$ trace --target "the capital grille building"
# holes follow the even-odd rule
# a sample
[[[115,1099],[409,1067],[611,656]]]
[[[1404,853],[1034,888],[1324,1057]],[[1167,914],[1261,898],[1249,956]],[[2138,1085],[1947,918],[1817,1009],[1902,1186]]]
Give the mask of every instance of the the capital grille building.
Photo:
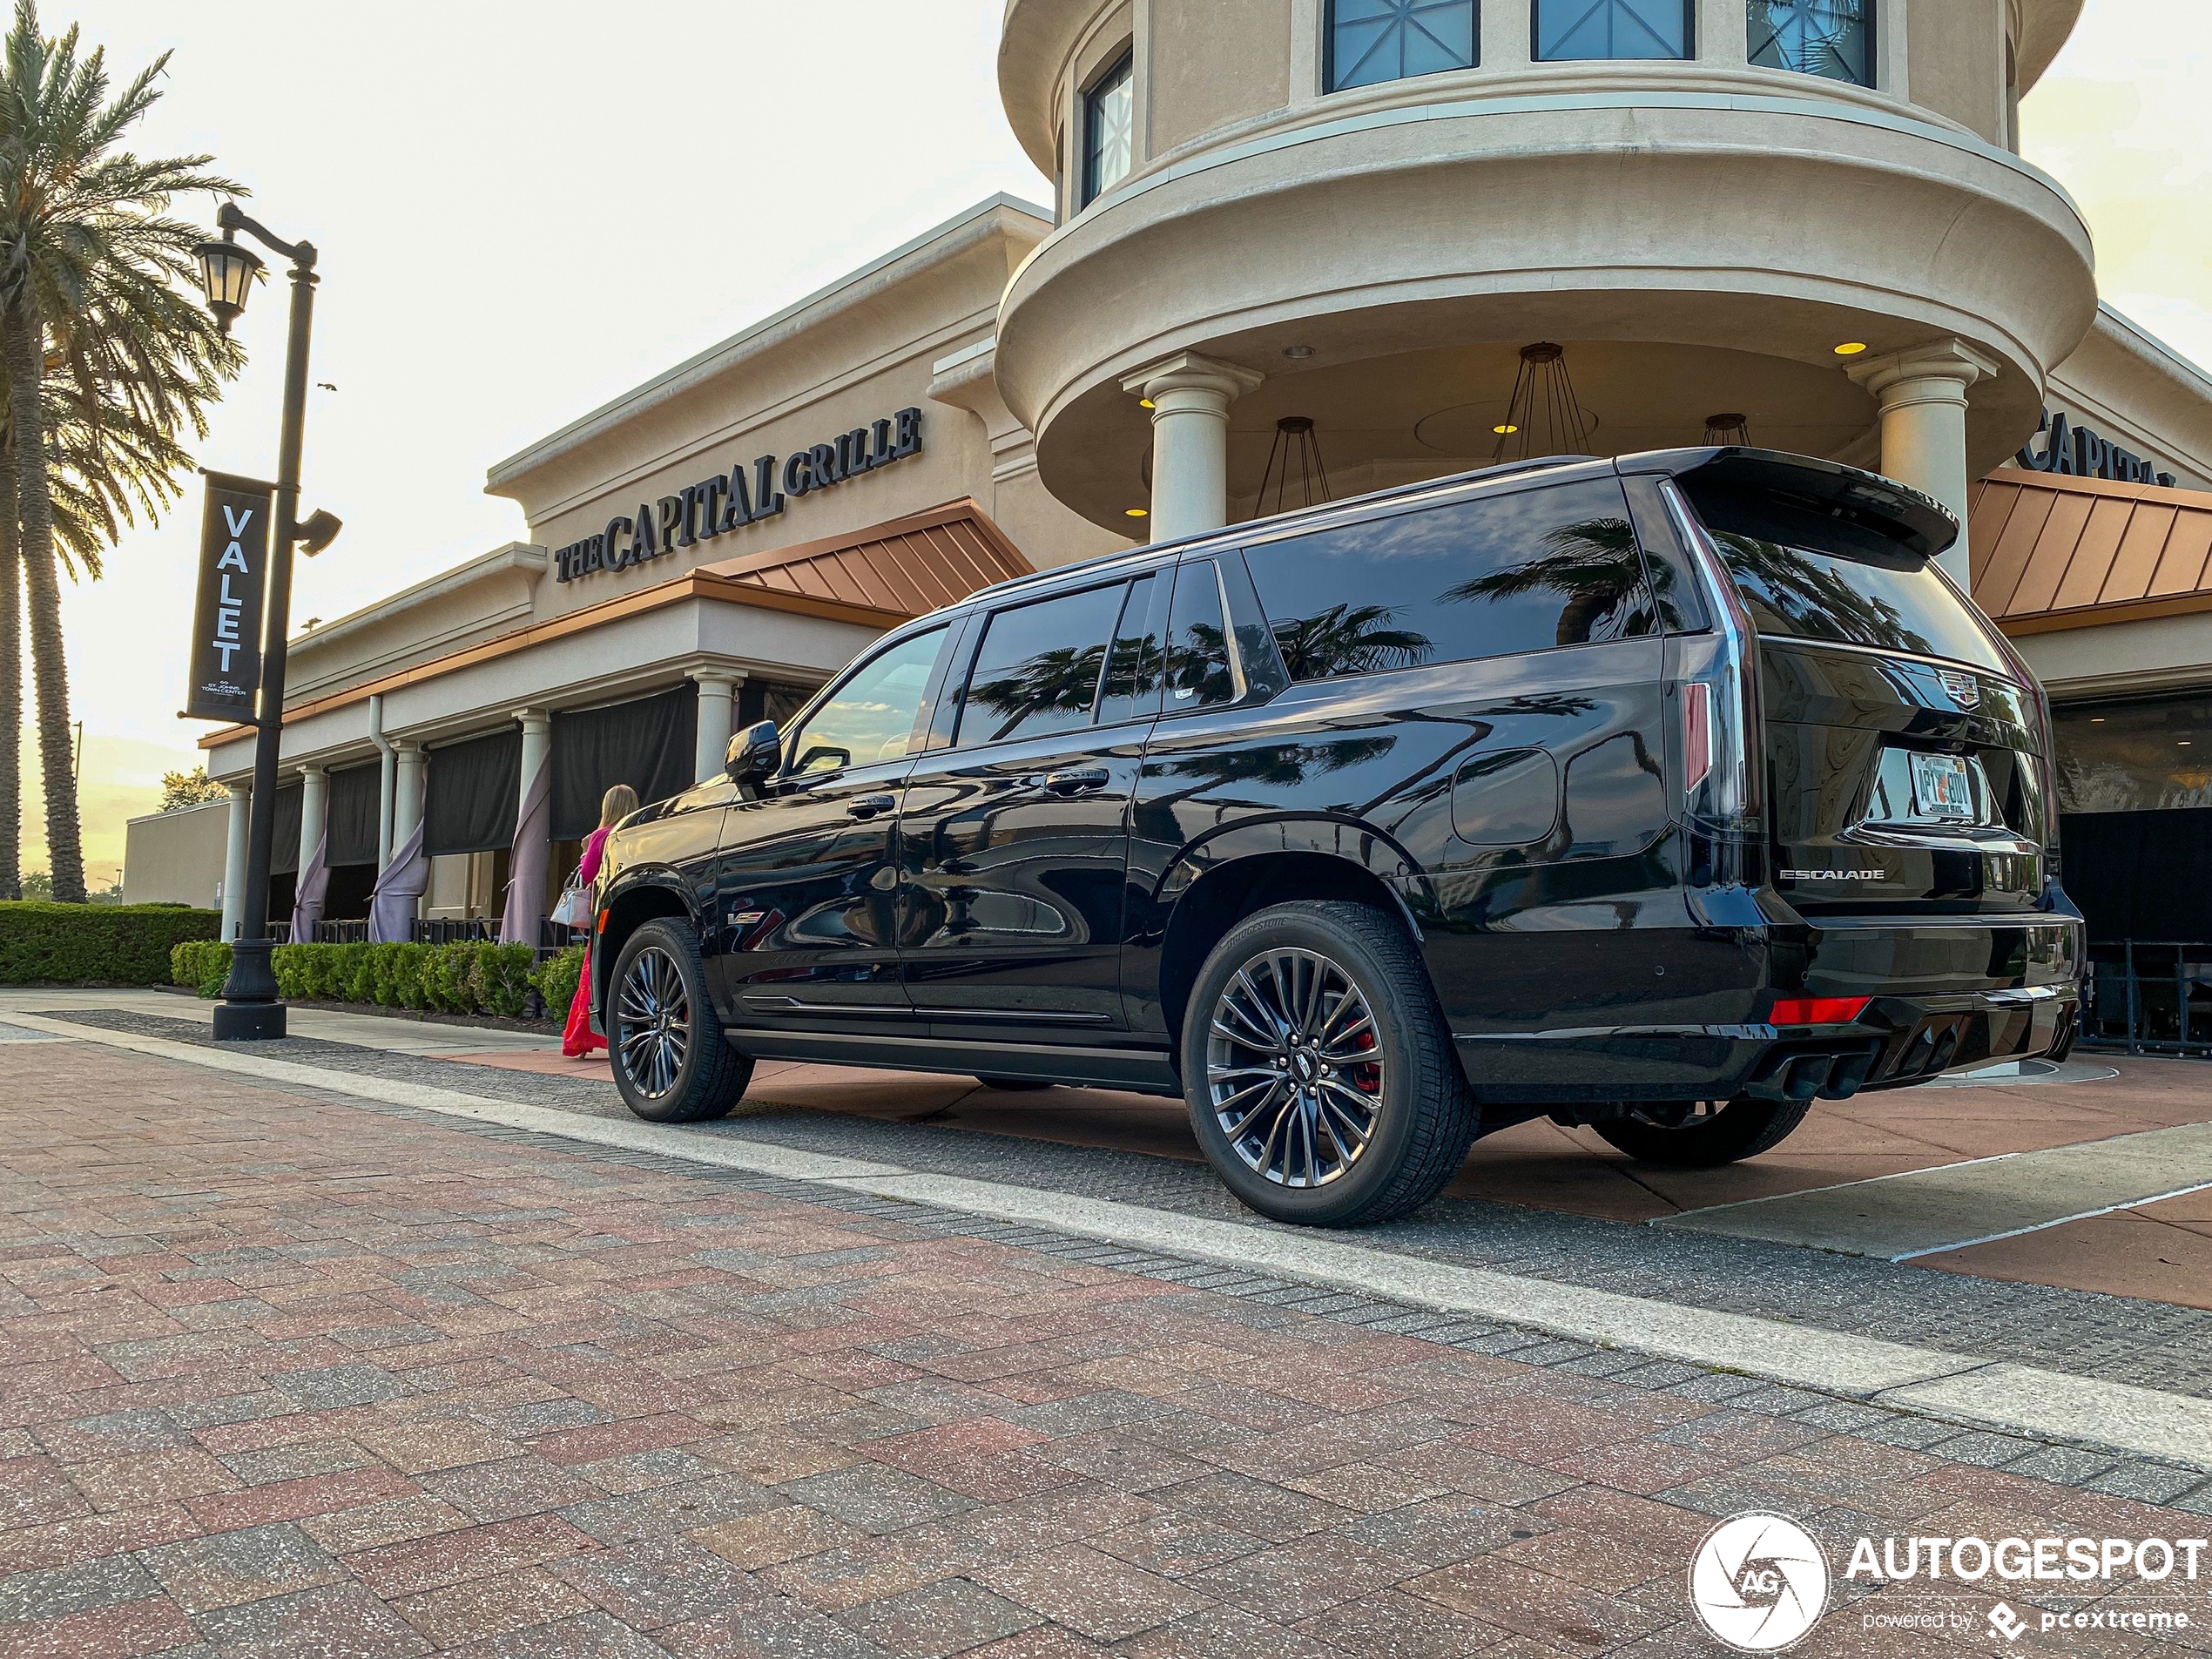
[[[2064,187],[2018,155],[2017,107],[2076,26],[2082,0],[1010,0],[998,55],[1002,104],[1022,145],[1055,184],[1052,206],[990,200],[489,467],[488,489],[520,503],[530,533],[293,642],[272,914],[337,930],[365,918],[377,882],[413,882],[425,927],[475,926],[533,940],[611,783],[662,797],[718,770],[734,727],[788,714],[883,629],[1014,573],[1521,456],[1746,442],[1882,470],[1970,517],[1972,590],[2044,676],[2059,710],[2069,882],[2107,958],[2134,941],[2212,946],[2212,378],[2099,302],[2090,234]],[[239,910],[253,741],[242,727],[203,740],[230,801],[133,823],[126,890]]]

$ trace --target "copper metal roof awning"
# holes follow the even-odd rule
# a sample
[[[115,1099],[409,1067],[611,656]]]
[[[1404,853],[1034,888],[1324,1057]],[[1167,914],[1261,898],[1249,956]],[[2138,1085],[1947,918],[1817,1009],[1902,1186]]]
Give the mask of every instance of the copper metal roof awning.
[[[2125,483],[2003,468],[1974,486],[1969,517],[1973,597],[2008,635],[2024,635],[2212,610],[2212,493]]]
[[[1030,562],[973,501],[962,500],[849,536],[791,546],[701,566],[697,573],[749,591],[741,597],[755,603],[871,621],[884,628],[957,602],[982,588],[1035,572]]]

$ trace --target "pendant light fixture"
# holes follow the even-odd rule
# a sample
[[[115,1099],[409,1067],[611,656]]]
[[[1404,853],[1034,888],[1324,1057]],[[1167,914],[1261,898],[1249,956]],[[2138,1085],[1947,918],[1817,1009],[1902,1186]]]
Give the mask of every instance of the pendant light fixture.
[[[1308,508],[1331,501],[1332,493],[1312,418],[1294,415],[1278,419],[1276,435],[1256,504],[1257,516],[1265,517],[1297,508]],[[1296,487],[1301,498],[1296,503],[1289,501],[1290,491]]]
[[[1521,365],[1505,415],[1492,429],[1497,437],[1493,460],[1501,462],[1550,455],[1581,453],[1595,421],[1581,408],[1566,362],[1564,347],[1555,342],[1541,341],[1521,348]]]

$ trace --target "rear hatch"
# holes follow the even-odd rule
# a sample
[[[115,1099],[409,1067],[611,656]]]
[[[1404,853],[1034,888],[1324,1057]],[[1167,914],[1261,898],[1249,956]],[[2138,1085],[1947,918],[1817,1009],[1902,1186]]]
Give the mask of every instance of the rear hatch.
[[[1994,631],[1932,564],[1928,527],[1839,497],[1814,476],[1797,489],[1786,471],[1743,458],[1685,475],[1680,482],[1716,543],[1758,637],[1771,878],[1777,889],[1805,916],[2018,913],[2036,908],[2045,891],[2049,808],[2040,697]]]

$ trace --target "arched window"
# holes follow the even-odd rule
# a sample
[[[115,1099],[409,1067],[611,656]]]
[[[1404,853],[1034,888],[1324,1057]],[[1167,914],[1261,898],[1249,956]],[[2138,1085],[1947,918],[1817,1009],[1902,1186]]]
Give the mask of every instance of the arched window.
[[[1133,57],[1125,55],[1094,83],[1083,98],[1084,158],[1082,203],[1085,207],[1127,178],[1133,165]]]
[[[1748,0],[1750,62],[1755,65],[1811,74],[1867,87],[1874,86],[1873,28],[1874,0]]]
[[[1538,60],[1687,58],[1691,56],[1693,0],[1534,0],[1534,57]]]
[[[1332,91],[1473,66],[1478,62],[1477,0],[1332,0],[1327,34],[1326,86]]]

